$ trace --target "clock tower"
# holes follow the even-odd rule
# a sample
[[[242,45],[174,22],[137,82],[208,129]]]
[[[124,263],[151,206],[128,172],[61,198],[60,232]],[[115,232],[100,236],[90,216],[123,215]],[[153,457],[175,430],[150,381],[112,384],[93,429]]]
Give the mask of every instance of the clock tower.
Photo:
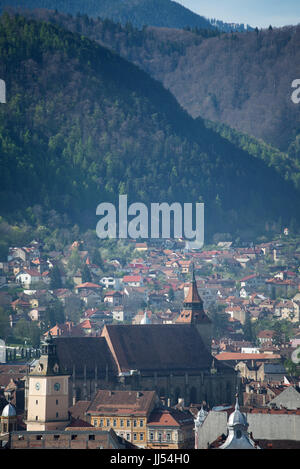
[[[60,367],[56,351],[56,347],[50,333],[41,346],[41,356],[36,366],[28,375],[28,386],[27,419],[26,418],[27,431],[42,431],[62,429],[66,427],[69,421],[68,410],[68,385],[69,375],[63,373]]]

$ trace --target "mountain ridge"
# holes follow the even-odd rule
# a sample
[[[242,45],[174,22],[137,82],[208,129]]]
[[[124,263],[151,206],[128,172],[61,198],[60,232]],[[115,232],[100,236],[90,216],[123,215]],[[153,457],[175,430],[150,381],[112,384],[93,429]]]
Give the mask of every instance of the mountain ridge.
[[[211,30],[216,29],[209,20],[193,12],[179,3],[169,0],[83,0],[24,0],[21,8],[45,8],[75,15],[79,13],[94,17],[108,18],[124,25],[129,22],[136,27],[141,28],[145,25],[149,25],[174,28],[195,27]],[[0,11],[7,6],[17,7],[21,5],[18,0],[0,0]]]
[[[95,210],[99,202],[108,201],[116,203],[118,194],[127,194],[130,202],[204,202],[206,206],[206,222],[207,234],[216,231],[230,232],[248,229],[255,231],[263,230],[265,223],[289,222],[298,216],[298,194],[293,187],[271,168],[206,127],[203,121],[193,119],[178,104],[174,96],[143,71],[116,54],[84,37],[47,23],[4,15],[0,21],[0,75],[7,80],[8,102],[0,107],[0,138],[1,164],[0,179],[2,216],[32,219],[34,207],[38,205],[44,210],[55,210],[91,227],[96,224]]]

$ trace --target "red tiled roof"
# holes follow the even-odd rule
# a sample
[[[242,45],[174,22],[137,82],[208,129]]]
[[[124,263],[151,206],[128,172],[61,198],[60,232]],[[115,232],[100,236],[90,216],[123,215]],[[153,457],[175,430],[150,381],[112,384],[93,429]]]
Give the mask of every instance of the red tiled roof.
[[[279,359],[282,357],[278,354],[270,354],[252,353],[248,353],[228,352],[223,352],[221,353],[216,355],[215,358],[219,360],[260,360]]]
[[[87,411],[89,414],[122,415],[145,415],[150,412],[155,399],[156,394],[155,391],[141,391],[100,390],[97,393]]]
[[[182,425],[193,425],[194,421],[193,416],[189,413],[183,412],[176,409],[155,409],[150,415],[147,422],[147,426],[157,426],[164,427],[162,426],[174,427],[178,427]]]
[[[89,282],[86,282],[76,286],[75,288],[102,288],[102,286],[100,286],[100,285]]]
[[[127,282],[140,282],[142,278],[142,277],[138,275],[134,276],[134,275],[132,276],[128,275],[123,277],[123,281],[126,283]]]

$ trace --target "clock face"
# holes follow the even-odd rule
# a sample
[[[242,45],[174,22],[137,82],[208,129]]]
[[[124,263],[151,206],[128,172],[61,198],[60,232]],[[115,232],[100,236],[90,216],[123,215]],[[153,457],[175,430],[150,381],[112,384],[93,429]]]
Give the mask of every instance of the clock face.
[[[40,384],[38,381],[35,385],[36,390],[39,390],[40,388]]]
[[[59,383],[55,383],[54,385],[54,389],[55,391],[59,391],[60,387],[60,384]]]

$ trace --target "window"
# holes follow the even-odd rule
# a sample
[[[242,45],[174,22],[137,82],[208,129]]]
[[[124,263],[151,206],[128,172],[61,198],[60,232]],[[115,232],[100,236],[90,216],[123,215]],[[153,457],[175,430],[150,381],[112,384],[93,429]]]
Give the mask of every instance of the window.
[[[38,416],[36,416],[36,422],[38,420]]]
[[[60,437],[60,435],[54,435],[54,440],[58,440]]]
[[[71,440],[76,440],[77,439],[77,435],[76,434],[72,434],[71,436]]]
[[[126,438],[129,442],[130,440],[130,433],[127,433],[126,436]]]
[[[103,427],[103,421],[104,423],[103,419],[100,419],[100,427]]]
[[[136,427],[137,427],[137,420],[134,420],[133,422],[133,426]]]
[[[97,420],[93,420],[93,426],[96,427],[97,425]]]
[[[167,433],[166,436],[167,441],[171,441],[171,434],[169,433]]]
[[[153,441],[154,439],[154,433],[152,432],[150,432],[150,440]]]
[[[135,440],[136,442],[137,438],[137,433],[134,433],[133,436],[133,440]]]
[[[158,436],[158,441],[161,442],[162,440],[162,435],[159,431]]]
[[[42,438],[42,435],[36,435],[36,440],[42,440],[43,436]]]
[[[91,440],[95,440],[95,435],[94,434],[90,434],[89,437],[90,442]]]
[[[140,433],[140,441],[143,441],[144,439],[144,434],[142,433]]]
[[[106,422],[106,426],[110,426],[110,419],[107,419]]]
[[[127,427],[130,427],[130,420],[127,420]]]
[[[143,427],[144,423],[144,422],[141,418],[140,423],[140,427]]]
[[[60,413],[56,412],[56,418],[58,418],[59,414]]]
[[[58,405],[58,400],[56,400],[56,405]]]
[[[120,426],[123,427],[124,425],[124,421],[122,418],[120,421]]]
[[[115,418],[113,421],[113,426],[116,427],[117,425],[117,421]]]
[[[38,404],[38,400],[36,400],[36,406]]]

